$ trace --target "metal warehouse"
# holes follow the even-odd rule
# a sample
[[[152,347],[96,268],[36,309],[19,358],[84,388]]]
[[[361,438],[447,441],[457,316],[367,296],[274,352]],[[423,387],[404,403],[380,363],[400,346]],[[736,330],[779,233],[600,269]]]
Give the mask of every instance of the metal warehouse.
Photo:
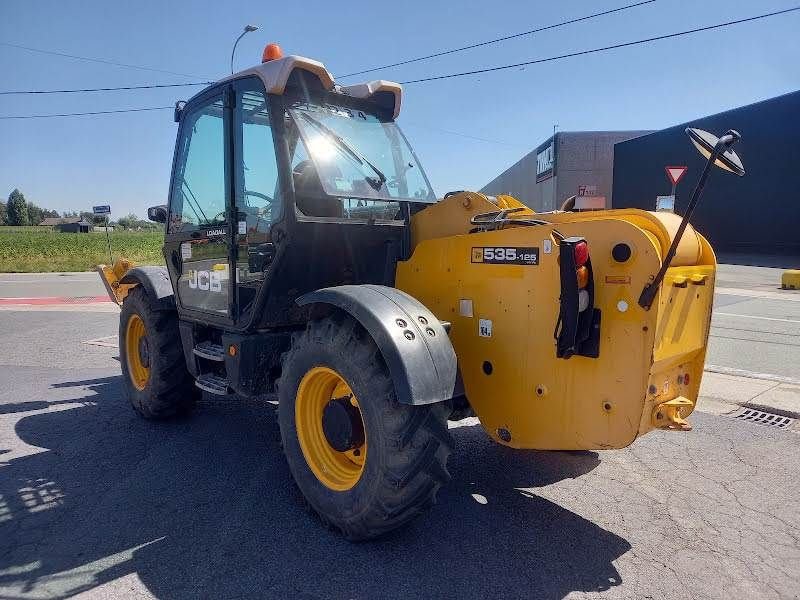
[[[583,132],[558,132],[482,188],[481,192],[489,195],[510,194],[538,212],[554,210],[560,207],[564,200],[578,194],[601,198],[606,208],[611,208],[614,144],[649,133],[649,131],[587,131]]]
[[[670,165],[687,166],[689,170],[676,189],[675,212],[682,214],[704,164],[703,158],[693,150],[684,130],[689,125],[720,135],[732,127],[743,136],[736,149],[746,169],[745,177],[740,178],[718,170],[711,175],[705,194],[692,219],[693,225],[708,238],[717,251],[800,256],[800,91],[785,95],[699,119],[641,137],[615,144],[613,167],[613,186],[614,208],[633,207],[654,210],[656,195],[670,194],[671,185],[664,174],[665,167]]]

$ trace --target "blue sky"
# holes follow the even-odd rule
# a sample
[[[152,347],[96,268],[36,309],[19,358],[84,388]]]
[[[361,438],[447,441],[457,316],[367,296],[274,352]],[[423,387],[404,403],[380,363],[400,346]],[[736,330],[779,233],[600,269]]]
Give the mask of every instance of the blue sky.
[[[477,76],[406,86],[400,122],[423,163],[438,195],[453,189],[478,189],[550,135],[556,122],[561,130],[656,129],[800,89],[800,11],[749,24],[600,54]],[[144,0],[129,3],[101,1],[3,0],[0,10],[0,42],[154,67],[214,79],[227,73],[232,42],[247,22],[262,26],[241,41],[237,54],[239,68],[258,63],[264,43],[277,40],[286,52],[319,59],[336,75],[516,32],[632,3],[628,0],[538,2],[534,1],[384,2],[304,2]],[[175,131],[171,110],[117,115],[29,120],[0,120],[0,196],[6,197],[15,186],[36,204],[61,211],[108,203],[117,217],[133,211],[143,217],[146,207],[166,201]],[[539,58],[682,30],[795,6],[788,0],[711,0],[697,1],[661,0],[643,7],[499,44],[364,76],[398,81]],[[193,81],[188,78],[42,55],[0,45],[0,90],[112,86]],[[197,88],[175,89],[46,96],[0,96],[0,115],[70,112],[171,105]],[[445,131],[492,140],[482,142]]]

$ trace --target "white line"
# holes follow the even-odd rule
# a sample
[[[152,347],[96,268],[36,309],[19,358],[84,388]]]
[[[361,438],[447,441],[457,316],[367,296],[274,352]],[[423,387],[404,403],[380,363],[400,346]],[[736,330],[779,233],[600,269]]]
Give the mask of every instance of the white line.
[[[742,369],[735,368],[716,365],[706,364],[704,370],[707,372],[730,375],[770,381],[800,385],[800,379],[773,374],[754,372]]]
[[[800,324],[800,320],[779,318],[768,317],[742,314],[719,312],[714,311],[713,315],[734,317],[772,321],[792,323],[796,323]]]
[[[748,297],[760,299],[781,300],[796,302],[800,302],[800,294],[791,290],[781,291],[770,291],[748,290],[737,288],[731,288],[715,287],[715,294],[719,294]]]

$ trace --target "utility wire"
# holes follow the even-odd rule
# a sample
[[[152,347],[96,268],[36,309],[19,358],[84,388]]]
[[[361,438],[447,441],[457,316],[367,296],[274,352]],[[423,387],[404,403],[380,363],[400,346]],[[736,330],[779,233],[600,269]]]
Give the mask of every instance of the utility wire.
[[[434,76],[401,82],[404,85],[434,81],[480,74],[560,60],[568,58],[586,55],[668,39],[754,21],[800,10],[800,5],[791,8],[750,17],[659,36],[592,49],[575,52],[551,57],[463,72]],[[0,119],[21,119],[93,115],[169,109],[173,107],[157,107],[154,108],[124,109],[120,110],[54,114],[9,116],[0,116]]]
[[[461,47],[445,50],[431,54],[381,66],[337,76],[335,78],[340,79],[409,64],[464,51],[505,41],[564,26],[637,7],[655,2],[657,0],[645,0],[636,3],[572,19],[530,30]]]
[[[386,69],[408,64],[501,42],[564,26],[656,2],[658,0],[644,0],[632,4],[564,21],[535,29],[461,47],[447,50],[382,66],[342,75],[336,77],[339,79]],[[29,91],[1,91],[0,95],[43,94],[87,92],[94,92],[172,87],[200,85],[207,85],[214,82],[197,82],[199,83],[154,85],[101,88],[94,88],[59,90]],[[124,64],[48,51],[35,49],[8,43],[0,42],[0,44],[17,48],[54,55],[106,63],[115,65],[156,71],[168,73],[172,72]],[[186,76],[190,75],[178,74]]]
[[[163,107],[131,108],[126,109],[99,111],[70,113],[46,114],[11,116],[0,116],[0,119],[4,120],[19,119],[33,119],[40,118],[63,117],[97,115],[137,112],[163,110],[175,108],[172,106],[165,106]]]
[[[209,81],[201,82],[139,85],[137,86],[124,86],[96,88],[67,89],[51,90],[34,90],[0,91],[0,95],[44,94],[57,94],[76,93],[99,92],[127,90],[134,90],[164,88],[202,86],[209,85],[215,82]]]
[[[746,18],[659,36],[592,49],[539,59],[481,69],[422,78],[400,82],[404,85],[468,76],[538,64],[601,52],[668,39],[754,21],[795,11],[800,10],[800,6]]]
[[[69,54],[55,51],[51,51],[0,41],[0,45],[37,53],[45,54],[90,62],[98,63],[139,70],[162,73],[186,77],[199,78],[199,76],[161,69],[138,65],[122,63],[104,59]]]

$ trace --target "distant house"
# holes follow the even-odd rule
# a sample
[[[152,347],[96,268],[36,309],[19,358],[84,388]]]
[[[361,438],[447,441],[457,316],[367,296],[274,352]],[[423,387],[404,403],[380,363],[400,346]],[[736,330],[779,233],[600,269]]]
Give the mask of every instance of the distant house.
[[[93,224],[80,217],[68,217],[64,218],[50,217],[45,219],[39,224],[42,226],[53,226],[58,232],[81,233],[87,233],[93,230]]]

